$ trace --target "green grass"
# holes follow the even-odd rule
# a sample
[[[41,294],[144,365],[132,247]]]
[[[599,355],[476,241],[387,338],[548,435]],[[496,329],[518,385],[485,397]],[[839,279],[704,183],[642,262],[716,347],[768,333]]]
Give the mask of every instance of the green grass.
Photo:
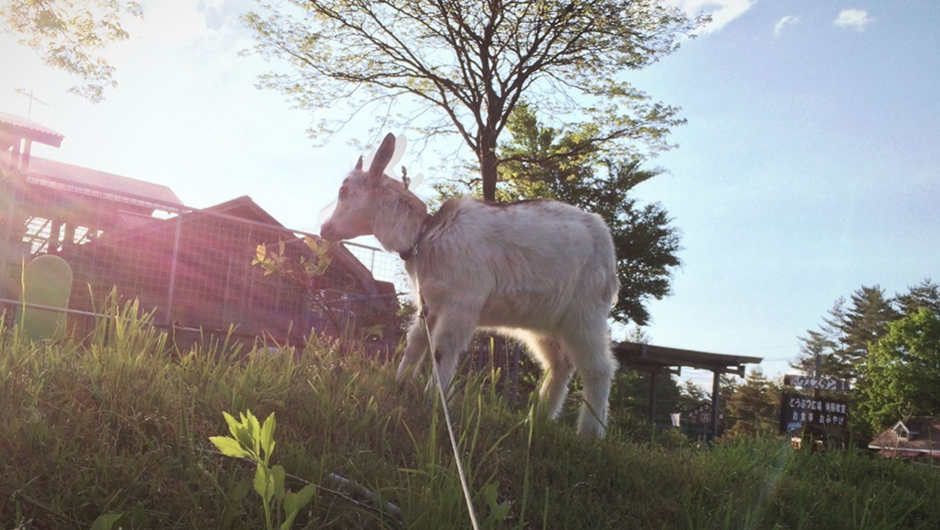
[[[286,468],[289,488],[296,491],[307,481],[322,487],[293,528],[470,528],[439,404],[420,381],[403,385],[394,383],[394,367],[356,356],[341,357],[330,344],[314,344],[299,352],[240,351],[222,341],[185,352],[174,351],[133,307],[111,311],[127,318],[122,326],[100,324],[88,340],[32,345],[7,325],[0,328],[0,529],[88,528],[102,513],[124,513],[131,529],[264,528],[264,512],[257,497],[245,497],[255,468],[217,453],[208,438],[228,433],[222,411],[236,415],[248,409],[262,419],[275,412],[277,420],[275,463]],[[490,371],[466,378],[451,407],[483,528],[572,529],[936,529],[940,516],[940,469],[920,468],[857,453],[792,451],[779,438],[710,446],[651,441],[649,433],[615,426],[607,440],[583,440],[576,437],[570,417],[557,424],[527,420],[527,407],[513,407],[494,390],[498,372]],[[329,491],[341,489],[329,476],[333,472],[373,491],[379,499],[354,501]],[[400,517],[383,508],[388,501],[401,509]],[[615,425],[634,425],[615,413]]]

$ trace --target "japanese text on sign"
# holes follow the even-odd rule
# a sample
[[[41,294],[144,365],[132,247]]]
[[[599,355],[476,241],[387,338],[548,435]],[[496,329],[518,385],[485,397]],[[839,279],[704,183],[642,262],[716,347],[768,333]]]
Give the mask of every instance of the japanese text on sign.
[[[848,408],[846,403],[835,401],[795,395],[783,395],[781,424],[792,426],[797,423],[802,426],[841,427],[846,426]]]
[[[785,375],[784,379],[784,383],[789,386],[840,392],[845,392],[851,390],[851,386],[848,381],[820,377],[816,377],[797,375]]]

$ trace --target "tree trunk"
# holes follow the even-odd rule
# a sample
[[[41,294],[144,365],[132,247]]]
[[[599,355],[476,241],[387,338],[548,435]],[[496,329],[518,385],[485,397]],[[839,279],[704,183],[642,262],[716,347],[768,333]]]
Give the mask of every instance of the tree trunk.
[[[495,145],[491,146],[485,146],[481,145],[481,151],[479,154],[479,158],[481,170],[483,197],[484,201],[495,202],[496,200],[495,196],[497,179],[497,168],[498,162],[495,150]]]

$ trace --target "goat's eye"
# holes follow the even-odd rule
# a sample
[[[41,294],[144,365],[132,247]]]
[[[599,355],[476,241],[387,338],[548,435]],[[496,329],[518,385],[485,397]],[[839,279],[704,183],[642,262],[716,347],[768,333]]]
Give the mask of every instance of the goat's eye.
[[[348,197],[349,193],[349,189],[346,185],[342,185],[339,191],[339,198],[342,199]]]

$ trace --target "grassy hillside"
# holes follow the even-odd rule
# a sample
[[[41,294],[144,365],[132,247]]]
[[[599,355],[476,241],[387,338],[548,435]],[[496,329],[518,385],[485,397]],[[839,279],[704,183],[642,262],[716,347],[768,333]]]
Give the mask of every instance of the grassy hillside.
[[[292,528],[470,528],[438,403],[419,382],[398,386],[393,381],[393,368],[356,356],[341,357],[328,345],[312,345],[302,352],[241,351],[216,342],[188,352],[167,352],[166,339],[139,320],[132,308],[119,326],[101,324],[90,342],[34,345],[25,343],[6,325],[0,331],[0,529],[89,528],[102,513],[124,514],[124,528],[157,529],[265,528],[260,499],[250,488],[255,467],[218,454],[207,438],[228,434],[222,411],[236,415],[249,409],[261,419],[274,412],[277,422],[273,461],[287,469],[287,486],[295,491],[309,481],[320,488]],[[559,424],[526,421],[526,410],[515,410],[493,390],[494,371],[464,381],[452,408],[482,527],[543,529],[725,529],[936,529],[940,518],[940,470],[916,467],[857,454],[793,452],[780,440],[757,440],[710,447],[634,441],[644,436],[615,426],[607,440],[577,439],[570,419]],[[371,501],[337,483],[331,473],[356,482],[379,496]],[[615,425],[629,423],[615,414]]]

